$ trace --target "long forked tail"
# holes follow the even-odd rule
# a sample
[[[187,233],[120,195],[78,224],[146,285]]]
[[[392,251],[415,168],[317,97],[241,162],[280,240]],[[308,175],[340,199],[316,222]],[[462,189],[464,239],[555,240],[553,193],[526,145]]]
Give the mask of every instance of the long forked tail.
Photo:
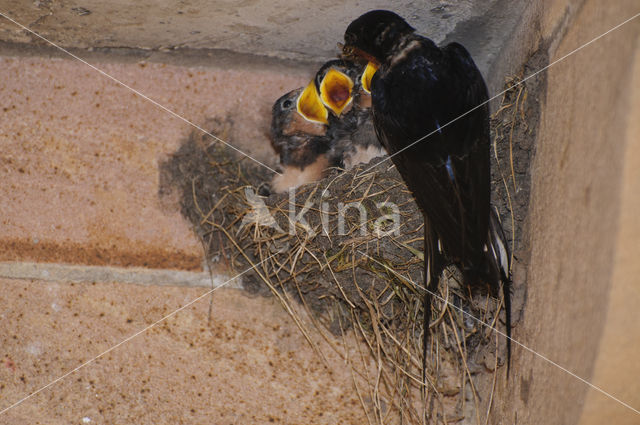
[[[438,238],[435,232],[431,229],[429,221],[425,216],[424,223],[424,287],[425,289],[423,305],[424,317],[423,345],[422,382],[426,385],[426,368],[427,350],[430,334],[430,326],[433,294],[437,291],[439,278],[444,269],[444,260],[442,255],[437,248],[438,242]]]
[[[496,284],[501,282],[505,309],[505,320],[507,340],[507,377],[509,376],[511,357],[511,283],[510,265],[511,257],[509,247],[503,231],[497,211],[492,208],[490,212],[489,227],[487,258],[491,270],[490,274],[495,277]]]

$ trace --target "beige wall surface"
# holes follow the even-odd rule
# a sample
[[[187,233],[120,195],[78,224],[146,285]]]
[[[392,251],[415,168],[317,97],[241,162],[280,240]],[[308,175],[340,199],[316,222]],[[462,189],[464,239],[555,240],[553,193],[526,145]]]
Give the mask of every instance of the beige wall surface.
[[[623,175],[621,186],[621,200],[612,276],[604,330],[597,357],[592,383],[640,411],[640,262],[638,258],[640,254],[640,56],[636,40],[635,63],[633,69],[633,78],[629,86],[630,102],[627,114],[628,120]],[[593,425],[605,423],[624,425],[639,424],[640,414],[636,413],[594,390],[588,392],[580,425]]]
[[[633,67],[640,22],[631,22],[549,68],[546,74],[547,89],[542,101],[542,114],[532,175],[532,195],[530,207],[531,260],[527,276],[527,302],[522,325],[515,331],[515,338],[567,370],[563,370],[538,356],[517,348],[511,381],[504,386],[506,407],[494,416],[494,423],[543,424],[576,424],[582,415],[584,424],[619,423],[640,423],[640,417],[630,409],[594,390],[567,371],[595,384],[636,408],[640,407],[637,361],[640,337],[637,311],[638,279],[630,259],[640,254],[637,235],[637,169],[640,153],[637,148],[637,109],[630,108],[632,98],[637,103],[638,69]],[[617,2],[588,1],[584,2],[547,2],[543,11],[542,36],[549,49],[551,63],[638,13],[638,3],[631,1]]]

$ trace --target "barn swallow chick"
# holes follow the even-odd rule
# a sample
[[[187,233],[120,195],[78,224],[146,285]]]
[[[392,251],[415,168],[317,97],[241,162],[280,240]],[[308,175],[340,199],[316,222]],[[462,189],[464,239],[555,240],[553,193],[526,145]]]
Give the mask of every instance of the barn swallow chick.
[[[282,174],[274,177],[270,188],[275,192],[280,193],[292,188],[321,179],[326,169],[330,167],[328,152],[331,147],[331,138],[328,134],[329,128],[329,113],[322,103],[312,81],[307,87],[294,90],[284,95],[275,102],[272,109],[271,140],[274,149],[280,156],[280,161],[282,168]]]
[[[361,66],[354,62],[337,59],[329,61],[322,65],[316,74],[313,81],[322,103],[332,115],[338,119],[352,111],[355,96],[357,96],[359,90],[358,81],[358,76],[362,71]]]
[[[361,91],[359,98],[359,104],[358,106],[362,109],[367,109],[371,108],[371,82],[374,75],[378,69],[378,65],[372,62],[368,62],[361,74],[359,78]]]
[[[272,112],[271,141],[274,148],[279,155],[283,171],[282,175],[277,175],[272,182],[272,189],[279,192],[321,179],[329,167],[348,169],[359,163],[368,162],[373,158],[384,155],[384,150],[376,138],[370,114],[370,80],[375,70],[371,65],[365,67],[354,62],[339,60],[330,60],[321,67],[312,81],[305,87],[294,90],[286,94],[275,102]]]
[[[338,59],[326,62],[317,73],[314,79],[316,88],[324,105],[334,119],[330,119],[332,140],[331,149],[329,155],[333,163],[347,170],[360,163],[367,163],[373,158],[385,155],[385,151],[377,139],[371,118],[370,108],[371,104],[370,81],[376,69],[373,64],[369,64],[365,67],[356,62]]]

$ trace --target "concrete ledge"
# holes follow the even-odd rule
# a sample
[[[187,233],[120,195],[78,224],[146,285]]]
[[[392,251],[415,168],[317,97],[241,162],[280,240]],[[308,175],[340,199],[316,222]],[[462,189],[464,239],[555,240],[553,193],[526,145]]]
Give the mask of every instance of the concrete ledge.
[[[141,268],[129,268],[90,266],[25,262],[0,262],[0,278],[27,280],[35,280],[65,283],[114,283],[169,286],[186,286],[216,288],[222,286],[230,288],[242,288],[241,279],[233,279],[230,283],[228,277],[219,275],[212,276],[206,272],[194,272]]]
[[[336,43],[340,41],[349,22],[370,9],[391,8],[409,20],[411,24],[439,43],[462,22],[474,22],[476,31],[471,35],[473,39],[460,40],[480,47],[472,54],[484,57],[505,40],[525,2],[521,0],[503,0],[448,2],[429,0],[422,2],[399,1],[392,5],[383,0],[372,0],[367,2],[327,0],[320,3],[307,0],[298,2],[284,0],[268,1],[255,0],[211,3],[203,0],[185,0],[177,4],[173,2],[142,0],[132,3],[125,2],[107,3],[94,0],[84,0],[81,5],[55,0],[22,3],[9,0],[0,0],[0,11],[15,20],[65,47],[91,48],[104,47],[124,47],[170,51],[185,48],[227,49],[232,51],[257,55],[300,60],[322,61],[336,55]],[[37,38],[4,19],[0,19],[0,39],[23,43],[42,43]]]

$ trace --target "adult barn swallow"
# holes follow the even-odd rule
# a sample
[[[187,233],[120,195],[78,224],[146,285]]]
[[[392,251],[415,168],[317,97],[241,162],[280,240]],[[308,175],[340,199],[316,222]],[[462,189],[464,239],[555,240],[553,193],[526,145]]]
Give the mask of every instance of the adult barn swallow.
[[[359,57],[379,67],[371,79],[372,112],[375,131],[423,212],[425,224],[425,286],[428,290],[425,296],[425,351],[431,312],[431,293],[435,292],[439,277],[446,265],[454,263],[460,267],[465,283],[470,286],[488,285],[495,293],[502,283],[506,315],[508,365],[510,361],[511,316],[509,260],[508,247],[498,221],[490,207],[490,146],[488,94],[484,80],[470,55],[462,45],[453,42],[441,48],[429,39],[420,35],[401,17],[391,11],[373,10],[359,17],[348,26],[344,38],[343,57]]]

